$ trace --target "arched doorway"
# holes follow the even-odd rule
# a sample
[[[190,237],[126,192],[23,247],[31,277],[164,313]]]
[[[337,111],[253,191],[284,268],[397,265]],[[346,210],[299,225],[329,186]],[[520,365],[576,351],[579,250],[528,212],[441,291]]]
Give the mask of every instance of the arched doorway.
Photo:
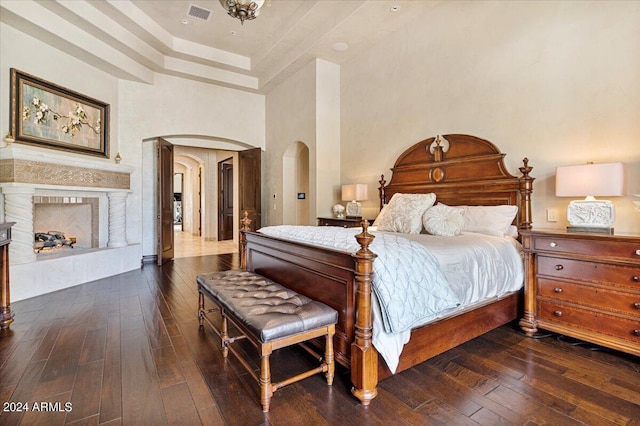
[[[283,156],[283,224],[302,225],[308,225],[312,224],[312,219],[310,215],[310,200],[311,198],[309,182],[309,148],[302,142],[296,141],[288,147]]]

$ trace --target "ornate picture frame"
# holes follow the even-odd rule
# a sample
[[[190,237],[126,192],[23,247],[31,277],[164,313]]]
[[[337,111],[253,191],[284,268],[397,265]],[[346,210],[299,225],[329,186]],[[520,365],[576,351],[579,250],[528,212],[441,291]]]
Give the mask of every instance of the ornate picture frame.
[[[16,142],[96,156],[109,158],[109,120],[110,104],[94,99],[15,69],[11,67],[11,99],[10,120],[11,132]]]

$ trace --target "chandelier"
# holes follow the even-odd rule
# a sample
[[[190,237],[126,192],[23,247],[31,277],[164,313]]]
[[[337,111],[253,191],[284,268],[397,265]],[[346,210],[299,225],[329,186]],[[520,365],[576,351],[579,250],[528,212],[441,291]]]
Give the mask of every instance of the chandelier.
[[[228,15],[241,20],[242,25],[245,20],[254,20],[259,14],[260,9],[266,1],[264,0],[219,0],[224,9],[227,11]]]

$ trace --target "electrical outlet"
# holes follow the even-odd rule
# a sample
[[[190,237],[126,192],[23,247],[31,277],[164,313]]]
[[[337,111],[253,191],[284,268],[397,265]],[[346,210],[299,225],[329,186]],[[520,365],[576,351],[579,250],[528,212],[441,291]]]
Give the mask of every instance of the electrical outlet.
[[[550,222],[557,222],[558,220],[558,211],[555,209],[547,209],[547,221]]]

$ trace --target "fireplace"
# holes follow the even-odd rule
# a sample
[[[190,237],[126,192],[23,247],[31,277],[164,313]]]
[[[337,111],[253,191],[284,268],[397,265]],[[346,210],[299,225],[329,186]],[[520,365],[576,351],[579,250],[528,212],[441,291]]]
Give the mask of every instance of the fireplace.
[[[12,242],[10,246],[10,269],[12,285],[12,299],[19,300],[139,268],[141,260],[139,243],[130,244],[127,238],[126,213],[127,198],[130,191],[130,175],[134,171],[133,167],[106,161],[71,157],[55,152],[34,151],[32,147],[25,147],[14,144],[8,148],[2,148],[0,163],[0,222],[17,222],[12,229]],[[35,232],[53,233],[75,238],[74,248],[55,255],[35,253]],[[48,277],[45,281],[34,277]]]
[[[69,197],[33,196],[34,208],[34,249],[38,254],[49,255],[53,248],[57,251],[67,251],[73,248],[77,251],[85,249],[99,247],[99,197]],[[53,245],[51,239],[58,240],[70,240],[72,245],[63,241]],[[63,234],[65,238],[55,238],[55,234]]]

